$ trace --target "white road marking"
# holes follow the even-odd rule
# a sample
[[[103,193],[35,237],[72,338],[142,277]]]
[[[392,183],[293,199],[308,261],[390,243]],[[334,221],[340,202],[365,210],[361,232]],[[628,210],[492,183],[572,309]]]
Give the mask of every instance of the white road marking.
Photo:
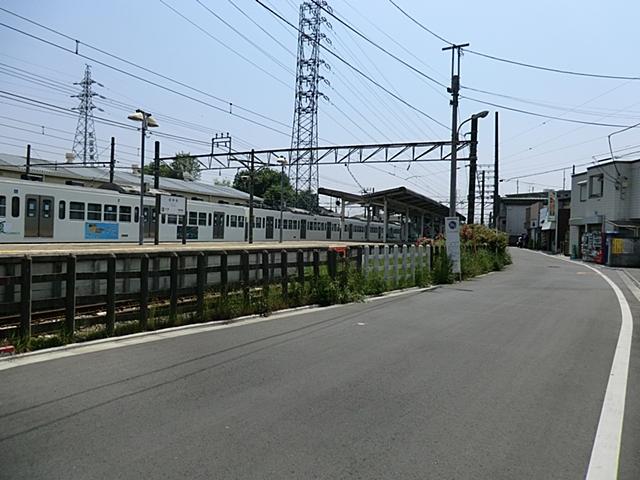
[[[629,305],[621,289],[600,270],[588,265],[580,264],[601,276],[613,290],[620,306],[622,321],[603,403],[585,480],[609,480],[618,478],[618,472],[627,385],[633,328],[633,319]],[[550,256],[574,264],[578,263],[561,257]]]
[[[231,320],[231,323],[224,323],[220,321],[209,322],[202,324],[187,325],[148,332],[142,332],[119,337],[114,337],[83,343],[78,343],[31,352],[11,357],[0,358],[0,371],[16,367],[62,358],[152,342],[165,339],[243,326],[321,311],[325,311],[342,307],[352,304],[338,304],[324,307],[312,306],[299,307],[281,311],[267,317],[263,317],[259,315],[253,315]],[[392,292],[379,296],[366,298],[363,303],[368,303],[383,299],[391,298],[411,293],[416,293],[431,290],[438,287],[427,287],[425,288],[411,288]]]

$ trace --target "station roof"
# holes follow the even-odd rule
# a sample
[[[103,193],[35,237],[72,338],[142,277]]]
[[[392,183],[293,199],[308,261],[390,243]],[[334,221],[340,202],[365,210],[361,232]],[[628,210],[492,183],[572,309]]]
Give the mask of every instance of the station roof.
[[[71,166],[64,163],[56,163],[41,159],[32,157],[31,163],[36,164],[29,169],[33,175],[52,176],[71,180],[108,183],[109,179],[109,172],[107,168],[87,166],[83,167]],[[160,182],[160,188],[167,191],[178,192],[190,196],[204,195],[225,198],[231,200],[241,200],[249,202],[249,194],[227,186],[211,184],[203,182],[161,177]],[[24,174],[26,160],[24,156],[0,153],[0,170],[6,170]],[[140,176],[124,170],[115,170],[114,175],[114,183],[123,186],[133,186],[139,189]],[[152,183],[152,177],[148,175],[149,183]],[[262,200],[258,197],[254,197],[258,203]]]
[[[374,205],[383,206],[386,198],[388,208],[390,212],[405,213],[406,209],[429,214],[433,214],[445,217],[449,215],[449,207],[438,202],[428,197],[402,186],[394,188],[360,195],[342,191],[324,188],[320,188],[317,193],[334,197],[353,203],[358,203],[364,205]],[[458,213],[459,217],[464,220],[464,216]]]

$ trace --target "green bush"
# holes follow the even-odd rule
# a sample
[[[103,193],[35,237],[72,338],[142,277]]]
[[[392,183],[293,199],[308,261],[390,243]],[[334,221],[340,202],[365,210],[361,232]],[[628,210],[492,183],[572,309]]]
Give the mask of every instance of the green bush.
[[[452,269],[453,265],[449,256],[445,253],[441,253],[434,256],[432,273],[431,277],[434,284],[450,284],[454,282],[454,275]]]

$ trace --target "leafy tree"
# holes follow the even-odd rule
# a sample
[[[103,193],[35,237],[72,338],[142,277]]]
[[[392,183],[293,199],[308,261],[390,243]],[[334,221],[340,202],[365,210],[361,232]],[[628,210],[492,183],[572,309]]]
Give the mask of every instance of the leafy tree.
[[[169,178],[184,179],[186,177],[196,180],[200,179],[201,175],[200,169],[200,165],[197,159],[193,157],[187,152],[180,152],[175,155],[174,159],[170,165],[163,163],[160,164],[160,176]],[[153,162],[144,166],[144,171],[145,175],[154,175],[154,166]]]
[[[213,184],[214,182],[214,185],[226,186],[227,187],[232,187],[232,183],[229,179],[225,178],[221,179],[214,179]]]
[[[282,177],[282,173],[275,170],[265,169],[256,170],[254,174],[254,195],[264,199],[265,204],[272,207],[279,207]],[[233,183],[233,187],[244,192],[249,192],[250,189],[249,170],[240,170],[235,176]],[[285,174],[284,179],[284,195],[285,205],[292,205],[295,197],[294,191],[290,183],[289,179]]]

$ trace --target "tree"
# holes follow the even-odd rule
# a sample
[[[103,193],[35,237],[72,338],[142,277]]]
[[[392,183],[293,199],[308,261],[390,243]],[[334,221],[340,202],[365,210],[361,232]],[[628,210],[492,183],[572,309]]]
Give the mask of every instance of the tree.
[[[191,156],[189,152],[180,152],[175,155],[174,159],[170,165],[163,163],[160,164],[160,176],[164,177],[180,179],[185,179],[185,175],[189,179],[197,180],[201,178],[200,165],[197,159]],[[144,167],[144,171],[145,175],[154,175],[154,164],[150,163]]]
[[[282,173],[268,168],[255,170],[254,187],[254,195],[263,198],[266,205],[273,207],[279,207],[282,178]],[[240,170],[235,176],[233,183],[233,187],[244,192],[249,192],[250,187],[249,174],[249,170]],[[284,199],[286,205],[293,205],[295,194],[288,178],[285,174],[284,179]]]

